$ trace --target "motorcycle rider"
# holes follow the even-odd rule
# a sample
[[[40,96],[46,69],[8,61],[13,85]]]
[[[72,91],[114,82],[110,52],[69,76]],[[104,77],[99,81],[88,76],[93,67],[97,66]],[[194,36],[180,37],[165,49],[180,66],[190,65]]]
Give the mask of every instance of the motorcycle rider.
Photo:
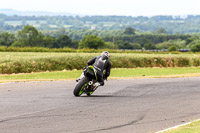
[[[108,78],[110,74],[111,64],[109,58],[110,57],[109,52],[105,51],[103,51],[100,56],[96,56],[91,59],[87,62],[88,65],[92,65],[97,71],[97,75],[98,81],[102,87],[104,84],[104,79],[108,80],[107,79],[107,76]],[[80,78],[79,78],[76,80],[77,82],[83,78],[85,76],[83,76],[84,74],[82,73]]]
[[[109,52],[105,51],[103,51],[100,56],[96,56],[91,59],[87,62],[88,65],[92,65],[97,71],[98,82],[99,82],[102,87],[104,84],[104,79],[108,80],[107,79],[107,76],[108,78],[110,74],[111,64],[109,58],[110,57]]]

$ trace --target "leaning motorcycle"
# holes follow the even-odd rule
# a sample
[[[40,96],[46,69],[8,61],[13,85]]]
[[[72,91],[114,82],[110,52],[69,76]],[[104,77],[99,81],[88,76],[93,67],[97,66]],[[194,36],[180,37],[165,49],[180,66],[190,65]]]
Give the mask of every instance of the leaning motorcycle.
[[[87,66],[89,67],[84,68],[80,78],[78,79],[77,80],[78,83],[77,84],[73,92],[74,96],[80,96],[85,93],[88,96],[90,96],[100,85],[98,81],[96,80],[98,80],[97,71],[98,68],[96,68],[92,66]]]

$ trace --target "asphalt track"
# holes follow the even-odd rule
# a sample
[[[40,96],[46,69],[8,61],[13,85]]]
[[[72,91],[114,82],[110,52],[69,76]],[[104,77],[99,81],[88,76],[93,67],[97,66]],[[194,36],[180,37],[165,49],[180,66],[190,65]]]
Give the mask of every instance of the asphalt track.
[[[58,81],[32,82],[8,83],[0,84],[0,133],[80,133],[147,133],[151,133],[200,118],[200,77],[194,77],[192,78],[176,78],[154,79],[137,79],[115,80],[110,80],[106,82],[104,87],[99,87],[92,97],[75,97],[72,95],[73,89],[75,85],[75,81]]]

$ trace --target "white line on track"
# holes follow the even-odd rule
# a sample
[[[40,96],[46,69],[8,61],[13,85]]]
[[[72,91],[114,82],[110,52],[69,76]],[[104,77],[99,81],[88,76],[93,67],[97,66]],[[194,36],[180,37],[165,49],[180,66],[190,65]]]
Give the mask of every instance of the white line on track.
[[[193,122],[195,122],[200,121],[200,119],[190,122],[182,124],[172,127],[165,129],[154,133],[160,133],[174,129],[179,128],[179,127],[191,124]]]

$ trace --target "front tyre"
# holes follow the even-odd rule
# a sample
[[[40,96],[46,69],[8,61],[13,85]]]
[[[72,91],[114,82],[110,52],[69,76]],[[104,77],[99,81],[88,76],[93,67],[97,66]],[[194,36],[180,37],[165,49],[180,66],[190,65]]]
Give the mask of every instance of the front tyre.
[[[84,88],[87,86],[90,79],[87,77],[83,77],[85,78],[82,78],[76,86],[73,92],[74,96],[81,96],[84,91]]]

